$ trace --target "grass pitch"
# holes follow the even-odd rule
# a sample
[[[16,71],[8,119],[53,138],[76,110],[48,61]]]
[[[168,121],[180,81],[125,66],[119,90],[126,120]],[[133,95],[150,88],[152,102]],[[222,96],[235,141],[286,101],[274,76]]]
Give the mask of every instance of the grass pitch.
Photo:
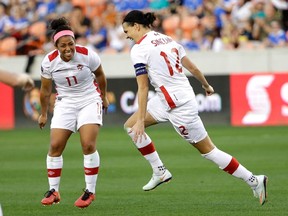
[[[96,200],[86,209],[81,210],[73,206],[76,199],[82,194],[82,190],[85,186],[84,180],[83,161],[79,140],[79,134],[74,134],[69,141],[63,154],[64,160],[60,189],[61,195],[61,204],[44,207],[39,203],[48,188],[46,169],[46,157],[49,141],[49,127],[43,130],[37,129],[19,129],[12,131],[0,131],[0,203],[2,207],[4,216],[37,216],[48,215],[75,216],[84,215],[106,216],[110,215],[121,216],[153,215],[158,216],[176,215],[180,216],[201,215],[238,216],[272,215],[276,216],[287,215],[288,209],[287,205],[288,189],[287,185],[288,171],[288,127],[243,127],[238,128],[228,127],[206,127],[216,146],[236,157],[240,163],[256,174],[265,174],[269,177],[268,188],[268,202],[263,206],[259,205],[258,199],[254,198],[251,190],[244,182],[229,175],[220,170],[212,163],[202,158],[197,151],[178,136],[171,127],[165,125],[161,127],[157,126],[152,127],[146,130],[154,142],[163,162],[173,175],[173,179],[169,184],[162,185],[153,191],[147,192],[142,192],[142,186],[148,182],[152,173],[149,165],[136,149],[121,127],[102,127],[98,141],[98,149],[101,160],[97,188]]]

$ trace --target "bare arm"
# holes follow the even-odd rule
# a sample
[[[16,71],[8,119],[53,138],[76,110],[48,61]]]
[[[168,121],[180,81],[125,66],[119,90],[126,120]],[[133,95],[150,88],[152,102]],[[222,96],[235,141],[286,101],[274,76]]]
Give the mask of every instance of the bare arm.
[[[28,75],[23,73],[14,73],[6,71],[0,70],[0,82],[1,82],[8,85],[12,87],[20,87],[25,91],[30,91],[34,86],[34,82],[32,78]]]
[[[202,88],[205,90],[206,94],[206,95],[210,95],[214,93],[214,90],[212,86],[210,86],[204,75],[202,73],[190,59],[186,56],[181,59],[182,66],[183,65],[198,81],[202,84]]]
[[[103,101],[103,108],[105,113],[106,113],[109,105],[109,102],[107,96],[107,82],[105,74],[103,69],[101,65],[97,68],[97,70],[92,73],[94,73],[98,84],[101,92],[101,96]]]
[[[47,120],[47,118],[48,108],[51,94],[52,92],[52,81],[51,79],[47,79],[43,77],[41,77],[41,84],[40,95],[41,111],[41,115],[39,116],[38,123],[41,130],[46,124]]]

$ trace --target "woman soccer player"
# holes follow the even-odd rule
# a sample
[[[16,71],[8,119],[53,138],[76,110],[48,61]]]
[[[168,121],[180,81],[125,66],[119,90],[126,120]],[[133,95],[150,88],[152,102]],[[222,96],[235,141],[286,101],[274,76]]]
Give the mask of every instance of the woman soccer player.
[[[210,139],[202,122],[198,114],[197,105],[194,92],[187,78],[184,73],[184,67],[201,83],[203,88],[208,96],[214,93],[214,89],[207,81],[204,76],[194,64],[188,58],[183,47],[168,36],[152,30],[153,24],[155,17],[153,13],[144,13],[137,10],[133,10],[126,15],[123,21],[123,29],[129,39],[132,39],[135,43],[131,51],[131,57],[135,70],[138,87],[138,111],[133,114],[126,122],[124,126],[138,149],[150,164],[153,170],[153,174],[151,179],[143,188],[144,191],[152,190],[164,182],[168,182],[172,178],[172,174],[165,167],[159,156],[151,139],[145,132],[145,128],[162,122],[170,121],[173,126],[178,133],[182,137],[199,151],[203,157],[215,163],[219,168],[232,175],[245,181],[252,189],[255,196],[259,198],[261,206],[266,202],[266,191],[267,177],[264,175],[255,175],[244,167],[233,157],[217,148]],[[148,92],[148,79],[156,91],[156,96],[147,102]]]
[[[86,188],[83,195],[75,201],[75,206],[82,208],[89,206],[95,198],[95,192],[99,166],[100,162],[99,155],[96,149],[96,141],[102,121],[102,107],[106,113],[109,103],[106,94],[106,79],[99,56],[93,51],[85,47],[76,45],[75,38],[68,21],[64,17],[51,21],[51,28],[54,30],[53,39],[56,50],[52,51],[45,56],[41,65],[41,88],[40,92],[41,108],[41,114],[38,121],[41,130],[47,122],[47,113],[49,104],[49,100],[52,90],[52,79],[54,82],[57,90],[57,94],[53,116],[51,123],[50,146],[47,157],[47,168],[49,188],[41,202],[44,205],[51,205],[60,201],[59,185],[63,162],[62,154],[69,138],[74,131],[79,131],[80,135],[80,140],[84,157],[84,165]]]

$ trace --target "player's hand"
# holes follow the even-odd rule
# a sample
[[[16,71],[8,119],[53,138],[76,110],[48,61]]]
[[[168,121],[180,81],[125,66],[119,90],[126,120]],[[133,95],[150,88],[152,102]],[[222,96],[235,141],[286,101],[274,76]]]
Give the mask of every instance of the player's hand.
[[[213,94],[214,92],[214,88],[210,85],[206,86],[202,85],[202,87],[205,91],[206,92],[206,96],[209,96]]]
[[[47,115],[45,115],[45,116],[41,114],[38,119],[38,122],[40,129],[43,129],[47,122]]]
[[[106,98],[108,97],[104,97],[102,98],[103,104],[103,110],[104,114],[107,114],[107,112],[109,105],[110,104],[108,99]]]
[[[140,121],[137,121],[135,125],[131,128],[131,132],[132,130],[134,133],[133,142],[136,143],[137,141],[142,142],[142,138],[144,137],[144,139],[147,139],[145,132],[145,129],[144,122]]]
[[[18,85],[20,88],[21,86],[24,91],[29,91],[33,89],[35,85],[34,81],[33,80],[29,75],[25,74],[19,74],[18,79],[17,77],[18,81]]]

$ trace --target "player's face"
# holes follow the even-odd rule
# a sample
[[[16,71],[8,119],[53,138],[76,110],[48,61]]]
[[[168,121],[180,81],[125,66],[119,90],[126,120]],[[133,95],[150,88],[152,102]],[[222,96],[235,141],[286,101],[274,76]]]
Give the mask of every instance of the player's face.
[[[75,41],[73,37],[69,36],[64,36],[60,38],[59,38],[56,49],[57,48],[59,50],[61,59],[66,62],[70,61],[73,58],[75,50]]]
[[[132,25],[127,25],[129,24],[125,22],[125,23],[122,24],[123,30],[127,37],[127,39],[131,39],[132,40],[137,41],[137,37],[136,32],[137,32],[135,27],[135,23],[132,27]]]

